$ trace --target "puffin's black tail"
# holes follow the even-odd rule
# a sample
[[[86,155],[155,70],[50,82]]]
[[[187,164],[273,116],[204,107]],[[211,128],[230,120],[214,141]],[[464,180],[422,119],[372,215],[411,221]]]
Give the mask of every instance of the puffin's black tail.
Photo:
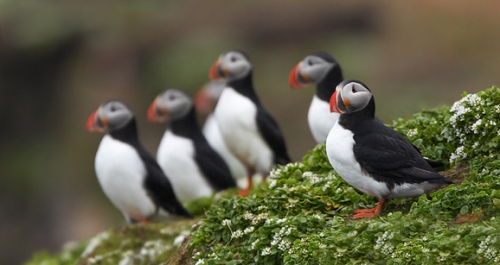
[[[287,152],[286,151],[280,155],[275,157],[275,164],[281,165],[285,165],[292,162],[292,161]]]
[[[163,208],[166,208],[170,213],[183,217],[189,218],[193,218],[193,215],[181,204],[177,200],[175,203],[169,204],[164,206]]]

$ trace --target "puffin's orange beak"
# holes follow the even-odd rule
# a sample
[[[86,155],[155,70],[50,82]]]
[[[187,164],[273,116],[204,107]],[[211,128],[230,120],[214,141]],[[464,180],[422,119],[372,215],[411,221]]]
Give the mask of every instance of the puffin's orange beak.
[[[162,117],[160,115],[159,111],[160,111],[157,106],[157,102],[158,98],[156,98],[150,105],[148,109],[147,116],[148,121],[150,122],[154,122],[158,123],[163,121]],[[166,115],[168,112],[168,110],[166,109],[162,109],[160,113]]]
[[[332,95],[330,101],[330,112],[332,112],[341,113],[341,112],[337,105],[337,95],[338,91],[335,91]]]
[[[227,69],[223,68],[221,68],[221,61],[219,58],[211,67],[209,71],[209,75],[208,76],[210,80],[218,80],[226,78],[229,73],[229,72]]]
[[[196,109],[199,113],[206,114],[210,113],[212,110],[211,98],[207,92],[207,87],[203,86],[197,93],[194,100],[194,104]]]
[[[100,132],[104,131],[104,126],[108,124],[108,123],[107,119],[104,118],[100,119],[98,114],[99,110],[100,109],[98,109],[91,114],[87,120],[86,125],[86,129],[91,132]]]
[[[299,69],[301,65],[301,63],[298,63],[292,70],[290,73],[289,78],[289,84],[290,88],[302,88],[305,86],[299,80],[298,76],[299,72]]]

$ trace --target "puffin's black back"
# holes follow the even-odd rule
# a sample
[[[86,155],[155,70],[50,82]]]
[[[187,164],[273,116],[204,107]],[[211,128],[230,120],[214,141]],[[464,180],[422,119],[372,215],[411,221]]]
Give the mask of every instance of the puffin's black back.
[[[156,205],[164,209],[170,213],[173,214],[186,217],[193,217],[182,205],[178,200],[168,179],[157,163],[157,161],[143,148],[139,141],[137,133],[136,122],[133,118],[126,126],[119,129],[110,131],[108,134],[115,139],[131,145],[138,153],[147,170],[147,174],[145,178],[144,185],[149,195]]]
[[[180,119],[171,122],[170,127],[171,130],[174,134],[191,139],[195,148],[195,155],[194,159],[200,168],[203,174],[214,189],[218,191],[236,187],[237,186],[236,182],[232,176],[228,166],[224,160],[210,145],[203,134],[196,121],[195,109],[193,107],[186,116]]]
[[[249,98],[257,107],[257,113],[256,122],[260,133],[273,152],[274,154],[274,163],[283,165],[292,162],[288,154],[284,138],[278,125],[274,119],[261,104],[254,90],[252,79],[252,71],[248,75],[240,79],[230,81],[227,85],[228,87],[232,87],[235,91]]]

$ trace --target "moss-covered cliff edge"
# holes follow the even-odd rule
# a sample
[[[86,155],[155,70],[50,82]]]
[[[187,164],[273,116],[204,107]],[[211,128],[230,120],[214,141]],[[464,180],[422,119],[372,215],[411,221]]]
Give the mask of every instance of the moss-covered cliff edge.
[[[443,173],[455,183],[433,193],[428,197],[424,195],[418,198],[390,200],[380,216],[372,220],[350,220],[353,209],[374,206],[376,199],[355,190],[336,175],[327,160],[324,147],[320,145],[306,155],[301,163],[290,164],[273,171],[268,182],[252,195],[244,198],[236,196],[222,199],[208,210],[189,240],[185,241],[173,264],[403,264],[433,264],[439,262],[450,264],[500,264],[500,152],[498,146],[500,135],[500,89],[493,87],[477,94],[466,95],[452,106],[419,113],[410,118],[395,121],[392,126],[410,139],[426,157],[447,162]],[[184,236],[198,220],[117,228],[99,235],[88,242],[78,244],[54,256],[43,253],[36,254],[27,264],[86,264],[166,264]]]

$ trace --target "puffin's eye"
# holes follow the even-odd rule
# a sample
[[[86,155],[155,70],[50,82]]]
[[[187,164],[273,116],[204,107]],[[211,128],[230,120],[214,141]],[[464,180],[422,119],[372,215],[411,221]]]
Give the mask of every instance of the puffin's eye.
[[[231,62],[235,62],[237,60],[236,57],[233,56],[230,58]]]
[[[352,93],[356,93],[357,91],[355,88],[354,84],[352,87]]]
[[[175,100],[176,98],[176,96],[174,95],[169,95],[169,100]]]
[[[117,109],[113,106],[111,106],[110,111],[113,112]]]
[[[310,65],[311,67],[314,63],[310,60],[308,62],[309,67]]]

